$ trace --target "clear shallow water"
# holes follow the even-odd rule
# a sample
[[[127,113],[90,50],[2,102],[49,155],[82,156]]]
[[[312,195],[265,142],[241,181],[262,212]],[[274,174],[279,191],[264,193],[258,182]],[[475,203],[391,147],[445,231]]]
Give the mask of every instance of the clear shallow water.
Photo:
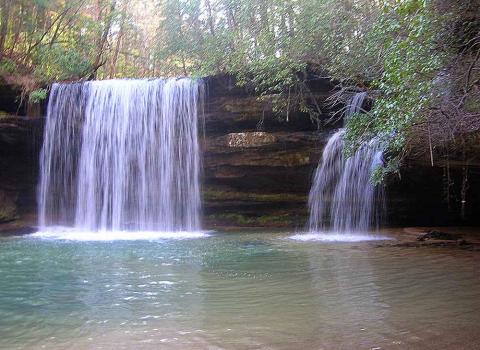
[[[375,247],[378,242],[342,243],[313,241],[305,242],[289,239],[287,234],[249,234],[211,234],[204,238],[103,241],[71,241],[29,237],[0,240],[0,348],[53,349],[344,349],[478,349],[480,345],[480,259],[478,253],[442,249]]]
[[[310,241],[333,242],[356,242],[379,241],[383,241],[392,240],[393,238],[387,236],[375,234],[361,233],[347,233],[325,232],[309,232],[307,233],[302,233],[289,236],[289,239],[301,241]]]

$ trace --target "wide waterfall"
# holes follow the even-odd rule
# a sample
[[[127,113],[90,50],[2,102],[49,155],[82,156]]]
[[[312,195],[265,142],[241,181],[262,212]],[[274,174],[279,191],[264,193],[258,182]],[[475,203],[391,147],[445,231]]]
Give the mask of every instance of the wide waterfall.
[[[383,150],[379,141],[374,139],[361,145],[357,151],[351,157],[344,157],[344,129],[340,129],[332,135],[324,149],[321,161],[316,170],[309,196],[309,206],[310,214],[308,226],[310,232],[330,230],[334,232],[366,232],[373,226],[377,224],[384,204],[383,188],[376,186],[371,181],[372,174],[378,166],[382,166],[382,156]],[[359,113],[365,97],[364,92],[354,95],[345,115],[347,119],[354,113]]]
[[[161,80],[112,80],[53,85],[50,96],[41,159],[38,202],[39,208],[39,224],[41,229],[52,226],[69,226],[86,231],[194,231],[200,229],[200,186],[199,182],[200,164],[198,134],[198,116],[200,111],[201,83],[195,80],[184,78]]]

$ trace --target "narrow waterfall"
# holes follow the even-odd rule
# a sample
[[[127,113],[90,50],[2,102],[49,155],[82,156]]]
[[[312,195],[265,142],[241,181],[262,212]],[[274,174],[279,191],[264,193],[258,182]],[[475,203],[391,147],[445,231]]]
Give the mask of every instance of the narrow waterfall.
[[[330,137],[324,149],[321,161],[316,170],[309,196],[309,205],[310,215],[308,225],[309,231],[313,232],[329,230],[335,232],[366,232],[373,226],[379,223],[379,217],[384,204],[383,189],[379,186],[374,186],[371,181],[372,172],[378,167],[382,165],[382,148],[378,140],[374,139],[361,145],[353,156],[346,158],[343,153],[344,143],[343,137],[346,130],[340,129]],[[365,96],[364,92],[354,95],[346,112],[346,120],[354,113],[360,112]]]
[[[365,92],[361,92],[359,93],[355,93],[352,98],[349,104],[345,114],[346,120],[348,120],[353,114],[362,112],[362,107],[364,102],[367,95],[367,93]]]
[[[113,80],[53,85],[49,100],[41,159],[38,201],[39,209],[39,224],[41,229],[52,226],[68,226],[87,231],[191,231],[200,229],[200,186],[199,182],[200,160],[197,133],[201,84],[195,80],[184,78],[163,80]]]

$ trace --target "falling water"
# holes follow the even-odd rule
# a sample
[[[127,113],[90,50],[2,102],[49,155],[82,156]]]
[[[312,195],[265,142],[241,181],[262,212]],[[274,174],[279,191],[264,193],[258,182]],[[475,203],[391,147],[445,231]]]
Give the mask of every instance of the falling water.
[[[39,224],[41,228],[52,226],[70,226],[87,231],[191,231],[200,229],[199,146],[197,136],[197,122],[201,84],[194,80],[183,78],[163,80],[115,80],[53,85],[49,101],[43,149],[41,155],[39,194]]]
[[[365,92],[360,92],[354,94],[349,104],[345,115],[346,119],[350,118],[353,114],[362,112],[362,106],[367,95],[367,93]]]
[[[308,227],[310,232],[322,231],[326,230],[328,223],[334,232],[365,232],[374,225],[378,223],[384,200],[382,188],[372,184],[371,177],[374,170],[382,164],[382,147],[376,138],[361,145],[354,155],[348,158],[343,155],[345,129],[339,129],[328,141],[323,153],[321,161],[315,172],[313,183],[309,196],[309,203],[310,215]],[[347,118],[353,114],[360,112],[365,96],[364,92],[354,95],[346,113]]]

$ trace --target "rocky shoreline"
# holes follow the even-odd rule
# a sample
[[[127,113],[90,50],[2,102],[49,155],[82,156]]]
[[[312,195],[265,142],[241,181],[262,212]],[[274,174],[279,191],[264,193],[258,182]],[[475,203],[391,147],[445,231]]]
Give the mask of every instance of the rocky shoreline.
[[[382,228],[381,232],[392,236],[394,240],[374,244],[375,247],[383,248],[388,247],[413,248],[422,248],[426,247],[445,248],[473,251],[480,251],[480,229],[471,227],[408,227],[404,228],[399,228],[391,230]]]

